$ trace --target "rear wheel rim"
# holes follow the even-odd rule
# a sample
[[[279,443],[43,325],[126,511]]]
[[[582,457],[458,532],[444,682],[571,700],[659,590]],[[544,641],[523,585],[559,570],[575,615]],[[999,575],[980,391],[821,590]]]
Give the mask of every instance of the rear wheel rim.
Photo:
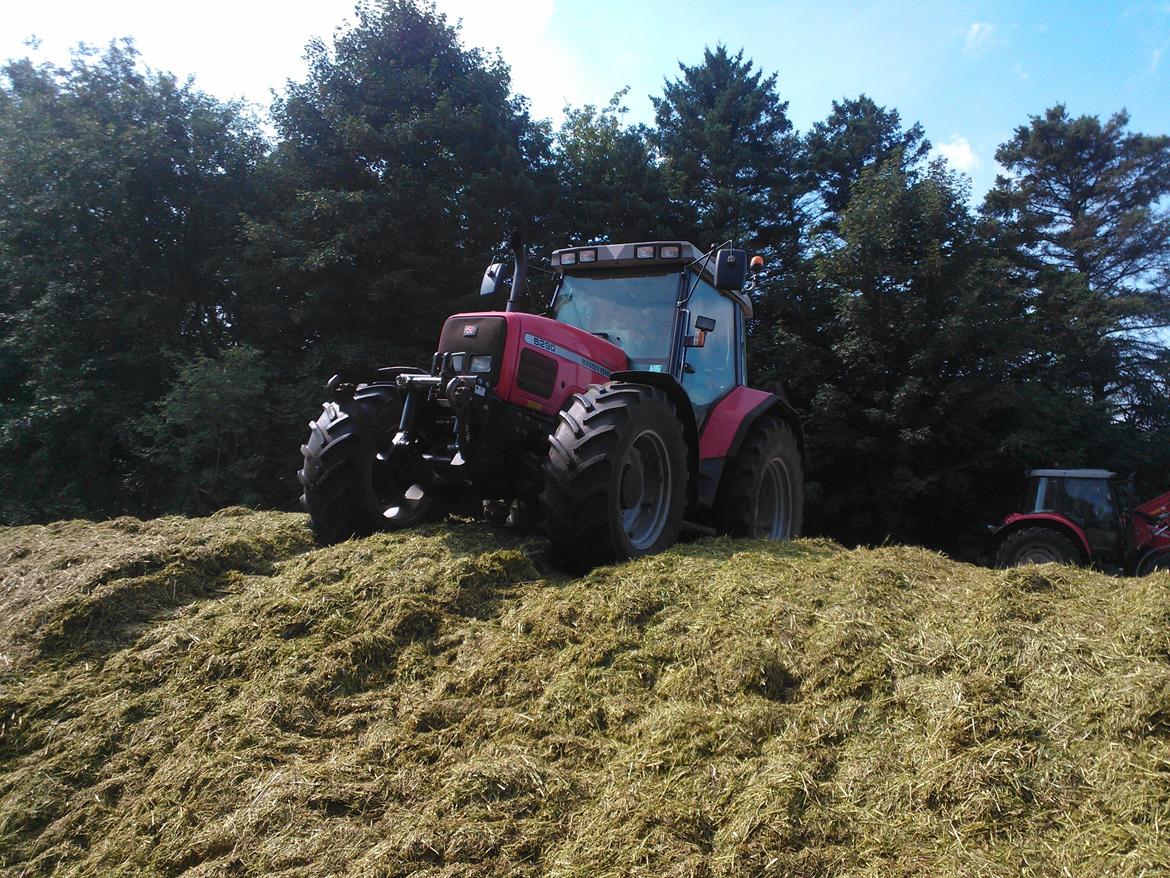
[[[673,488],[671,461],[664,439],[655,430],[644,430],[635,437],[623,461],[618,486],[618,502],[623,530],[632,547],[638,551],[646,551],[655,545],[664,530],[670,512]]]
[[[762,473],[757,498],[752,536],[774,539],[786,539],[792,536],[792,479],[783,458],[776,457],[769,460]]]
[[[1031,544],[1024,546],[1016,555],[1016,566],[1032,564],[1065,563],[1064,555],[1053,547],[1042,544]]]

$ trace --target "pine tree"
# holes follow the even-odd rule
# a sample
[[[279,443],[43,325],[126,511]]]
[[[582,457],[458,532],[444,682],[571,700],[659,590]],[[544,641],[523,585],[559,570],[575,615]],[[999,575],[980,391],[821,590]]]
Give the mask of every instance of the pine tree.
[[[831,114],[824,120],[815,124],[803,140],[805,170],[819,198],[819,228],[835,232],[841,214],[849,202],[853,186],[864,170],[895,158],[905,170],[916,167],[927,158],[931,146],[920,123],[903,130],[899,113],[879,106],[870,98],[863,94],[856,98],[833,101]]]
[[[1030,282],[1033,314],[1040,325],[1038,336],[1048,339],[1054,379],[1074,388],[1113,417],[1137,417],[1137,409],[1166,394],[1166,350],[1155,330],[1170,325],[1170,136],[1153,137],[1127,131],[1129,116],[1122,110],[1103,124],[1094,116],[1073,117],[1059,104],[1017,129],[1012,139],[1000,147],[996,158],[1010,175],[1000,177],[984,203],[988,214],[1000,219],[1010,234],[1005,240]]]
[[[731,56],[722,44],[704,51],[703,63],[690,67],[680,64],[681,78],[665,82],[663,96],[652,98],[656,113],[654,141],[662,157],[674,195],[690,220],[690,228],[683,231],[701,247],[731,239],[748,248],[788,255],[798,246],[800,233],[796,171],[799,141],[787,116],[787,103],[778,99],[775,74],[765,77],[741,51]]]
[[[623,89],[601,110],[591,105],[580,108],[566,108],[565,118],[557,133],[554,163],[557,195],[545,235],[555,247],[569,242],[647,240],[673,237],[678,218],[668,195],[665,174],[656,161],[649,141],[650,131],[643,125],[627,126],[622,121],[626,108],[621,104],[629,89]]]

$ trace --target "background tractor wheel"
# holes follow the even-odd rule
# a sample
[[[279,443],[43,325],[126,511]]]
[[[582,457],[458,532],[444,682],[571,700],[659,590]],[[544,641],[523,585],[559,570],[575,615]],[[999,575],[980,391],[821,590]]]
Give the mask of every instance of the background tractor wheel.
[[[1021,566],[1030,564],[1056,563],[1070,565],[1080,565],[1081,556],[1072,540],[1058,531],[1044,527],[1034,527],[1020,529],[1006,537],[999,546],[996,555],[996,566],[1002,568]]]
[[[662,391],[639,384],[615,383],[607,385],[591,385],[586,392],[575,395],[550,439],[550,453],[544,467],[544,490],[541,497],[547,534],[556,553],[573,568],[583,570],[602,563],[656,553],[677,542],[687,497],[688,473],[686,443],[677,413]]]
[[[317,540],[327,544],[382,530],[409,527],[430,517],[437,509],[434,499],[413,479],[403,476],[385,454],[398,426],[401,410],[401,396],[395,387],[365,386],[358,389],[351,400],[325,404],[323,412],[312,425],[309,441],[301,448],[305,464],[298,474],[303,487],[302,504],[310,516],[310,524]]]
[[[1144,555],[1138,563],[1135,570],[1135,575],[1139,577],[1147,575],[1155,571],[1170,570],[1170,550],[1163,549],[1161,550],[1153,550]]]
[[[738,453],[726,466],[716,496],[714,511],[716,529],[733,537],[789,539],[800,535],[803,517],[803,477],[801,455],[796,439],[788,425],[774,417],[762,416],[751,428]]]

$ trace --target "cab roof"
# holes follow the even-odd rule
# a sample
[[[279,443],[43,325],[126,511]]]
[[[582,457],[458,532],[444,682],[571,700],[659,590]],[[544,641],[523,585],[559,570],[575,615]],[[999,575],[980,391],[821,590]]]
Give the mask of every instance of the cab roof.
[[[621,268],[635,266],[640,267],[658,265],[685,265],[701,258],[706,254],[688,241],[652,241],[611,244],[593,244],[562,248],[552,253],[552,266],[557,272]]]
[[[1077,478],[1096,479],[1111,479],[1117,476],[1117,473],[1101,469],[1036,469],[1029,472],[1029,477]]]

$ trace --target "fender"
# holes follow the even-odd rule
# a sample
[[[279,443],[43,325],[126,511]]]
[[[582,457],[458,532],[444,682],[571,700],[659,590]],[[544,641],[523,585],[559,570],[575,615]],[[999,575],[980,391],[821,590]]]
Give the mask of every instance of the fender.
[[[642,384],[658,388],[664,392],[675,408],[682,426],[688,450],[687,456],[689,473],[688,486],[688,508],[692,510],[696,507],[698,492],[698,478],[700,442],[692,405],[689,398],[677,380],[671,375],[666,373],[631,370],[613,372],[610,377],[610,381],[620,381]]]
[[[1058,529],[1065,531],[1076,537],[1075,541],[1079,546],[1082,552],[1082,556],[1086,563],[1092,562],[1093,556],[1084,530],[1063,516],[1052,513],[1029,513],[1025,514],[1015,513],[1006,517],[1003,524],[994,533],[994,537],[998,543],[1011,534],[1032,523],[1041,522],[1047,526],[1056,525]]]
[[[704,427],[700,443],[700,460],[733,457],[739,450],[753,423],[764,414],[772,414],[784,421],[793,431],[802,455],[804,451],[804,434],[797,413],[785,399],[776,394],[742,386],[735,388],[718,402],[712,410]]]

